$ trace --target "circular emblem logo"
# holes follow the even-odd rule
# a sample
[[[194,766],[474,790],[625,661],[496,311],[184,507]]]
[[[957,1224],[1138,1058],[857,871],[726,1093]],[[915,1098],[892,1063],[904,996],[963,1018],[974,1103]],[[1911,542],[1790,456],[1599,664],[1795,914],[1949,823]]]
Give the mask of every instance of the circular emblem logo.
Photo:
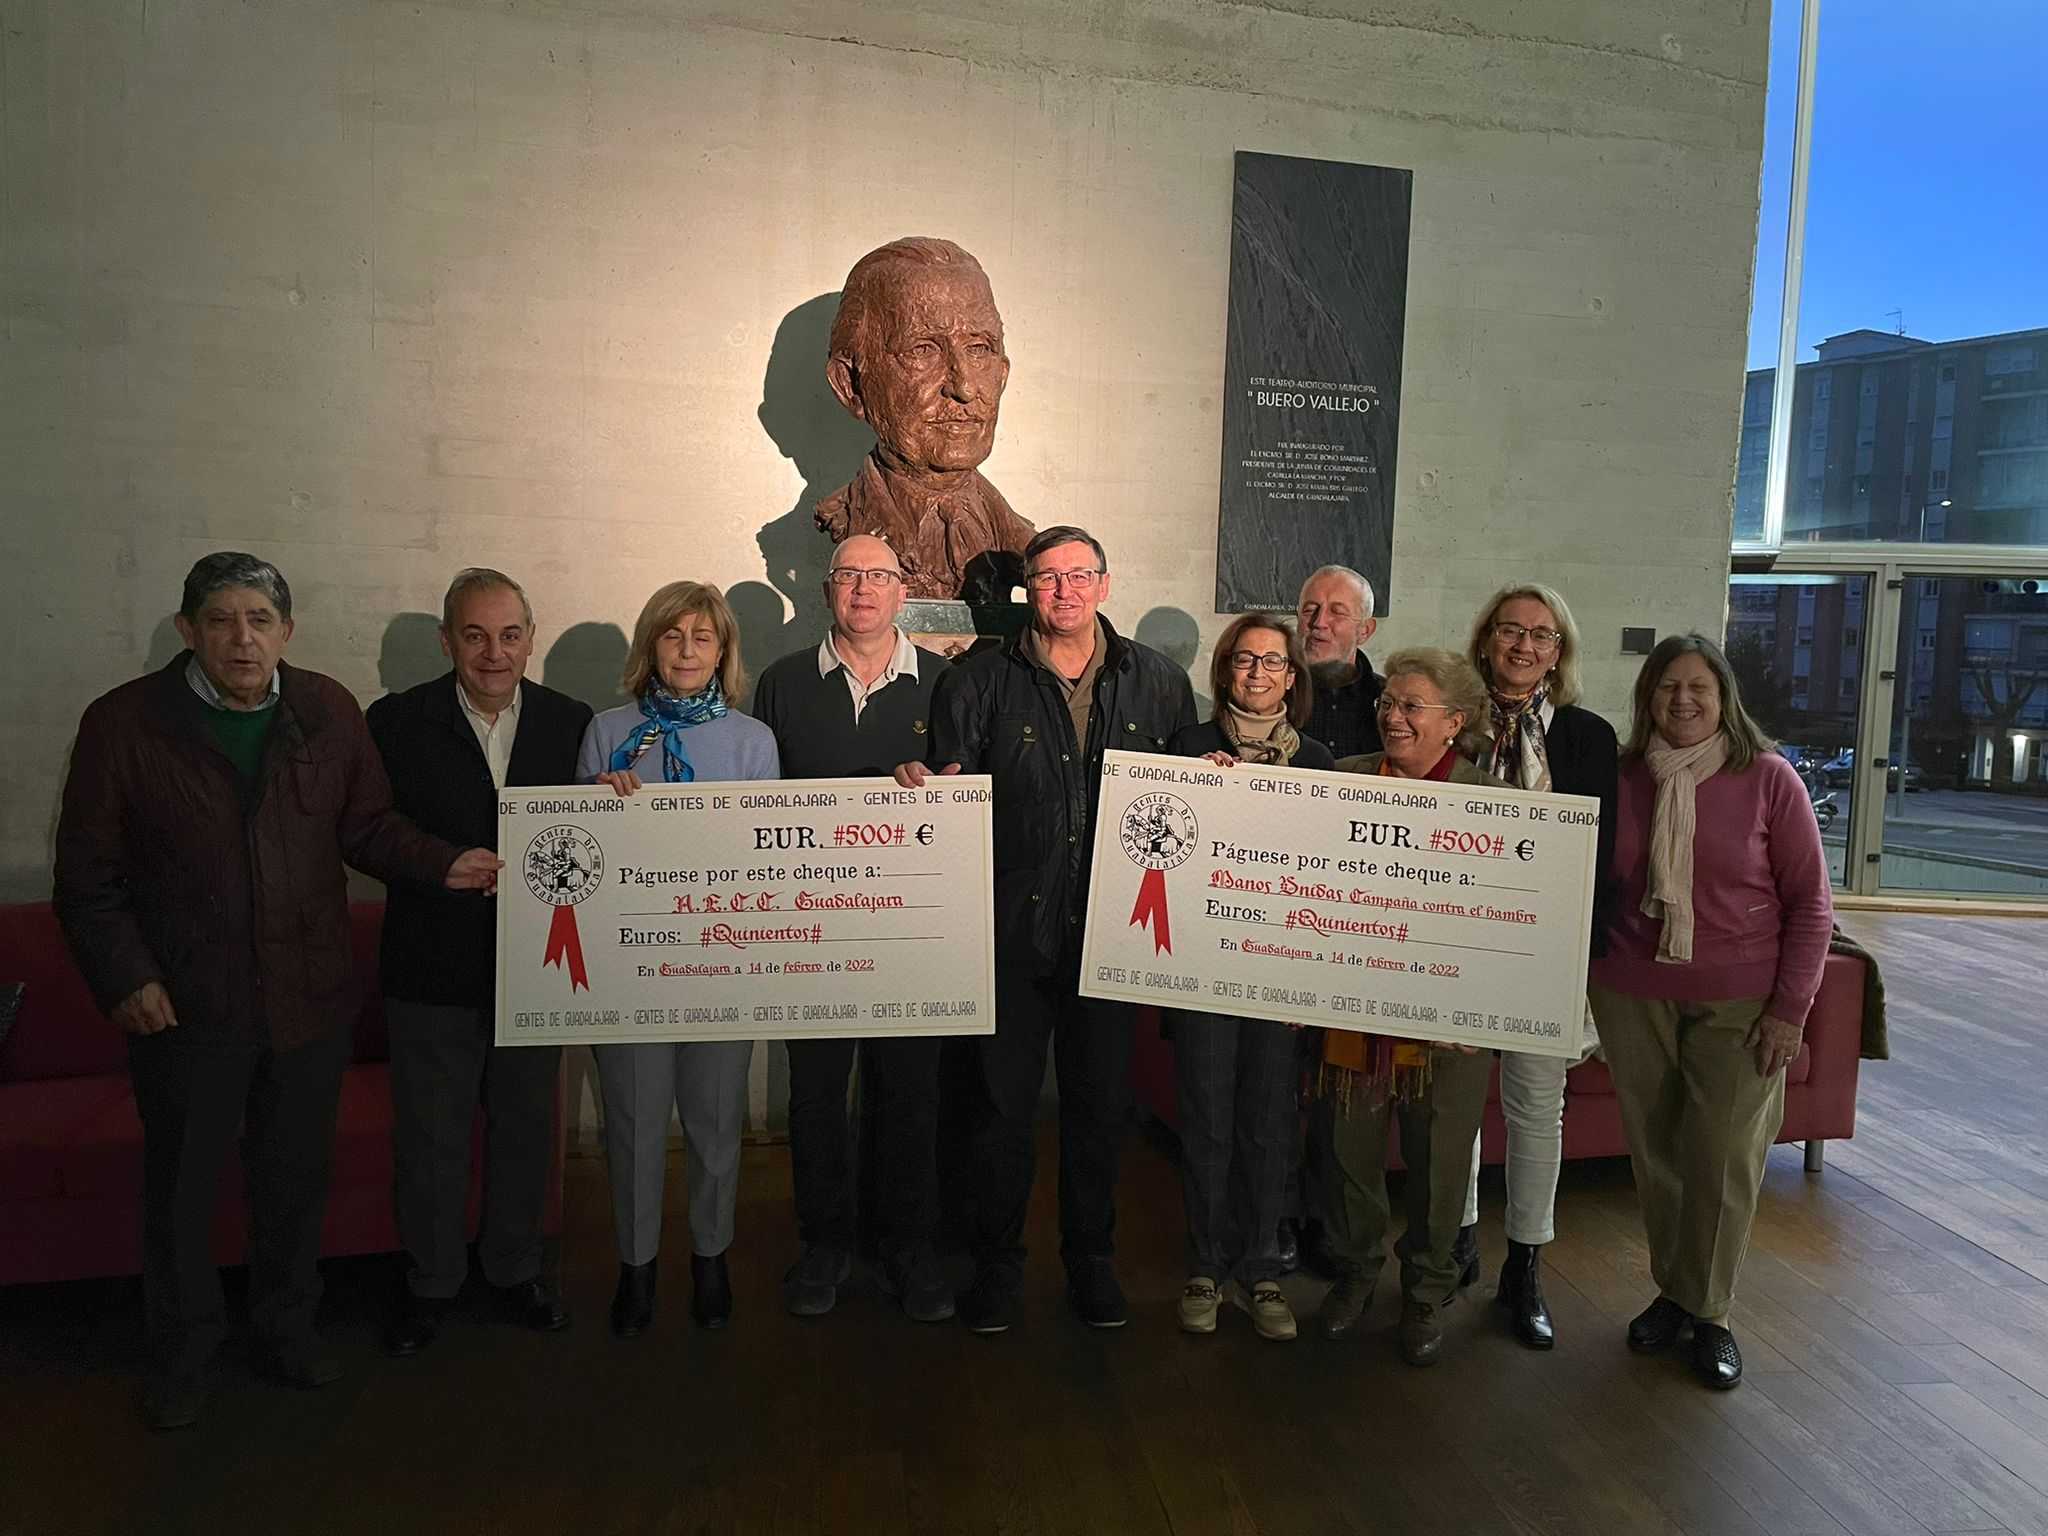
[[[524,877],[530,891],[541,900],[555,907],[574,906],[595,893],[601,882],[604,866],[600,847],[594,838],[580,827],[564,824],[547,827],[534,838],[524,856]]]
[[[1193,810],[1182,798],[1167,792],[1150,792],[1134,800],[1124,813],[1119,830],[1123,849],[1133,862],[1147,869],[1163,871],[1178,867],[1194,854],[1199,830]]]

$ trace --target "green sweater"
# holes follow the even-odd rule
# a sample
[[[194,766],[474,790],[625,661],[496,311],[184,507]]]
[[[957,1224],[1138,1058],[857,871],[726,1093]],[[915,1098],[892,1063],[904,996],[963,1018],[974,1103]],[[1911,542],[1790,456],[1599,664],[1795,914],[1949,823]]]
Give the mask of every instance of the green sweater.
[[[201,710],[211,739],[230,760],[245,784],[253,782],[257,775],[277,712],[274,706],[252,711],[233,710],[202,703]]]

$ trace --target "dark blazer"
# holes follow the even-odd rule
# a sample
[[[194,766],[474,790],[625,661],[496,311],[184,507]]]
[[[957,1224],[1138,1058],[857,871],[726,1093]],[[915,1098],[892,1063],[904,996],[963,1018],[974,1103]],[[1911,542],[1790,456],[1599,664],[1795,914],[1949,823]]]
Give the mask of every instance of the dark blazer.
[[[182,1032],[262,1038],[282,1050],[354,1023],[358,1006],[345,863],[391,882],[394,893],[440,881],[461,850],[394,813],[391,793],[354,696],[336,680],[280,662],[277,713],[255,781],[248,785],[208,734],[204,706],[185,680],[190,651],[101,697],[83,715],[66,781],[56,840],[53,904],[74,959],[104,1012],[152,980],[166,986]]]
[[[458,696],[453,670],[441,677],[375,701],[367,712],[369,727],[390,778],[395,805],[419,825],[464,846],[497,847],[497,796],[486,759]],[[489,1007],[494,1001],[496,900],[478,893],[395,886],[388,893],[381,941],[380,982],[386,995],[417,1003]],[[588,705],[526,679],[521,684],[520,716],[507,776],[507,786],[566,786],[575,782],[577,751],[593,713]],[[497,849],[515,877],[519,850]]]
[[[1186,728],[1176,733],[1169,743],[1167,750],[1175,755],[1201,757],[1213,752],[1231,752],[1232,748],[1219,722],[1213,719]],[[1335,757],[1323,743],[1303,734],[1294,760],[1288,766],[1296,768],[1330,770],[1335,768]]]
[[[1596,958],[1605,954],[1618,886],[1612,870],[1618,811],[1618,743],[1615,731],[1604,718],[1581,706],[1569,705],[1556,709],[1544,739],[1551,769],[1554,792],[1587,796],[1600,802],[1595,902],[1590,954]]]

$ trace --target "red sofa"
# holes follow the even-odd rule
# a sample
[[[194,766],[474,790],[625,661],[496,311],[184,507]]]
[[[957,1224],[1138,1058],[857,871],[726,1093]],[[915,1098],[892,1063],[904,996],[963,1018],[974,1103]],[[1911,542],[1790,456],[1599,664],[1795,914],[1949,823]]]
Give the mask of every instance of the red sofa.
[[[125,1037],[100,1014],[70,961],[49,903],[0,905],[0,981],[27,983],[19,1017],[0,1047],[0,1285],[136,1273],[140,1269],[142,1133],[128,1078]],[[381,902],[353,903],[351,921],[365,1003],[355,1030],[354,1054],[342,1088],[322,1249],[336,1255],[393,1251],[399,1247],[392,1208],[391,1113],[387,1038],[376,981]],[[246,1208],[239,1159],[231,1159],[215,1219],[215,1253],[222,1263],[240,1262],[246,1252]],[[561,1230],[563,1130],[558,1102],[555,1154],[546,1229]],[[467,1223],[475,1230],[481,1183],[473,1168]]]
[[[1808,1018],[1803,1049],[1788,1070],[1785,1113],[1778,1143],[1804,1142],[1807,1168],[1819,1170],[1825,1141],[1853,1137],[1859,1071],[1865,962],[1847,955],[1828,956],[1822,986]],[[1628,1152],[1609,1073],[1597,1059],[1574,1068],[1567,1077],[1563,1151],[1567,1158],[1622,1156]],[[1159,1033],[1156,1009],[1141,1010],[1129,1083],[1140,1107],[1171,1129],[1177,1129],[1178,1118],[1172,1049]],[[1497,1072],[1482,1125],[1482,1160],[1498,1164],[1505,1156],[1505,1129],[1499,1106]],[[1397,1137],[1390,1164],[1400,1167]]]

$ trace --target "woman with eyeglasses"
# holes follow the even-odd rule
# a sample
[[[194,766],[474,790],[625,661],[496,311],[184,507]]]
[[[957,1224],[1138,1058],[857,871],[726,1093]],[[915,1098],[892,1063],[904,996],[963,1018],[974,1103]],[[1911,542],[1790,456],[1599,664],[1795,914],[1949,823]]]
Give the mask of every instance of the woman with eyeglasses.
[[[1223,1299],[1248,1313],[1261,1337],[1281,1341],[1296,1337],[1296,1319],[1277,1281],[1282,1271],[1279,1231],[1298,1116],[1298,1055],[1295,1032],[1285,1023],[1173,1009],[1167,1017],[1176,1063],[1189,1272],[1179,1303],[1179,1325],[1188,1333],[1212,1334]],[[1275,613],[1253,612],[1233,620],[1215,645],[1210,676],[1215,717],[1179,731],[1168,748],[1179,755],[1284,768],[1331,769],[1335,762],[1326,746],[1299,733],[1314,701],[1309,671],[1292,624]]]
[[[1330,1248],[1341,1269],[1318,1314],[1319,1332],[1333,1341],[1349,1336],[1362,1320],[1388,1252],[1392,1218],[1385,1182],[1389,1118],[1397,1120],[1406,1169],[1404,1233],[1392,1249],[1400,1264],[1403,1303],[1399,1347],[1409,1365],[1426,1366],[1438,1359],[1444,1341],[1438,1313],[1455,1298],[1464,1265],[1456,1251],[1479,1126],[1491,1077],[1493,1057],[1472,1048],[1326,1030],[1324,1091],[1336,1098],[1332,1143],[1336,1170],[1324,1218]],[[1462,756],[1461,747],[1477,748],[1487,703],[1486,687],[1468,660],[1448,650],[1414,647],[1389,657],[1376,710],[1384,751],[1340,760],[1337,769],[1392,778],[1499,787],[1499,782]]]
[[[1605,952],[1605,907],[1617,796],[1618,749],[1615,731],[1603,718],[1579,705],[1578,635],[1565,599],[1548,586],[1524,583],[1503,588],[1480,610],[1467,653],[1488,688],[1487,733],[1476,762],[1513,788],[1588,796],[1600,801],[1599,882],[1590,941],[1593,956]],[[1519,1340],[1534,1350],[1554,1347],[1554,1327],[1540,1284],[1539,1253],[1554,1236],[1554,1208],[1562,1158],[1562,1126],[1566,1073],[1573,1063],[1561,1057],[1506,1051],[1499,1053],[1499,1097],[1506,1126],[1507,1250],[1496,1296]],[[1460,1243],[1476,1272],[1478,1155],[1475,1151]]]
[[[1623,750],[1612,871],[1619,885],[1607,953],[1592,966],[1589,991],[1630,1152],[1658,1296],[1627,1327],[1628,1347],[1642,1354],[1667,1349],[1691,1328],[1691,1366],[1706,1386],[1727,1390],[1742,1379],[1742,1358],[1728,1323],[1768,1153],[1782,1124],[1786,1070],[1801,1052],[1804,1023],[1821,982],[1833,920],[1830,876],[1805,785],[1744,710],[1728,660],[1713,640],[1691,634],[1668,637],[1653,649],[1636,680],[1631,734]]]
[[[684,1130],[692,1256],[692,1317],[704,1329],[725,1327],[733,1301],[724,1254],[732,1239],[751,1041],[593,1046],[603,1105],[603,1128],[620,1272],[610,1315],[612,1329],[623,1338],[643,1333],[651,1321],[661,1235],[668,1130],[672,1105]],[[778,778],[781,772],[775,738],[766,726],[735,711],[733,702],[744,689],[738,624],[718,587],[688,580],[669,583],[650,596],[637,621],[621,686],[633,701],[598,714],[586,730],[579,755],[578,782],[604,784],[629,796],[646,784]]]

